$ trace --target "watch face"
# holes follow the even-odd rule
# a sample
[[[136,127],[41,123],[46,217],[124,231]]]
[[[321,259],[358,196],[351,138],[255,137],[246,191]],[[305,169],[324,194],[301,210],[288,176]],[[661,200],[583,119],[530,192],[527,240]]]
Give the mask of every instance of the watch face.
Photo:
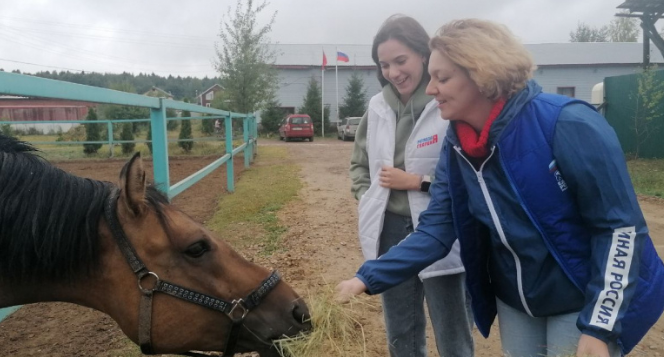
[[[423,192],[428,192],[430,187],[431,183],[427,181],[422,181],[421,184],[420,190]]]

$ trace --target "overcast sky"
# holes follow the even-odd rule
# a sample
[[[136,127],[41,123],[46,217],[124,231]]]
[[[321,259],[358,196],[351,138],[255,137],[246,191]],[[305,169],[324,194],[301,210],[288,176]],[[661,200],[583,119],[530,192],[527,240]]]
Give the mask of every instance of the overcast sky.
[[[124,71],[137,74],[141,72],[199,77],[216,75],[212,62],[215,56],[214,45],[217,40],[221,21],[236,4],[236,0],[109,0],[101,1],[79,0],[1,0],[0,5],[0,67],[7,71],[16,69],[31,73],[44,70],[78,70],[119,73]],[[396,12],[416,17],[432,35],[439,26],[452,19],[473,17],[493,20],[505,24],[525,43],[544,43],[567,42],[570,34],[580,21],[592,26],[601,26],[610,23],[622,0],[329,0],[273,0],[259,18],[261,24],[266,24],[272,13],[277,12],[276,21],[269,39],[282,44],[370,44],[375,33],[385,19]]]

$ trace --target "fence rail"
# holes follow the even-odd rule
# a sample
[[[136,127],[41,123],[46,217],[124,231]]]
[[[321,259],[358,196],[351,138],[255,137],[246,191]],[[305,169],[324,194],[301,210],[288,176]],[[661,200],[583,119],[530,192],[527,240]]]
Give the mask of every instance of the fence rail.
[[[98,120],[61,120],[39,121],[4,121],[0,120],[0,126],[5,125],[24,125],[29,126],[63,124],[93,124],[106,125],[107,129],[107,139],[94,141],[85,140],[65,141],[39,141],[31,140],[30,143],[37,145],[72,145],[95,144],[102,144],[109,145],[109,157],[113,157],[113,147],[115,144],[130,143],[150,143],[153,141],[148,139],[121,140],[113,138],[115,131],[113,127],[114,124],[133,123],[150,123],[151,119],[100,119]],[[220,137],[203,137],[188,139],[168,139],[168,143],[183,142],[190,142],[219,141]],[[168,121],[175,120],[188,120],[201,119],[214,120],[220,117],[204,116],[200,117],[177,117],[167,118]],[[237,139],[233,136],[233,140]]]
[[[138,119],[130,118],[121,122],[150,122],[152,133],[152,157],[155,183],[171,198],[182,192],[184,187],[189,187],[219,166],[226,164],[227,170],[227,191],[234,192],[234,173],[232,157],[243,151],[245,158],[245,165],[249,166],[256,148],[257,128],[255,118],[252,114],[237,113],[163,98],[157,98],[107,89],[5,72],[0,72],[0,94],[57,99],[82,101],[94,103],[136,106],[150,109],[150,119]],[[168,120],[187,120],[200,119],[223,119],[226,145],[224,156],[181,182],[171,185],[168,170],[168,142],[166,124]],[[91,142],[80,141],[75,144],[96,143],[120,143],[124,141],[113,140],[113,120],[83,121],[61,121],[39,122],[43,124],[48,123],[74,123],[83,124],[88,123],[107,124],[108,140]],[[240,150],[233,147],[233,119],[243,119],[243,143]],[[166,118],[166,109],[184,110],[205,115],[182,118]],[[0,122],[0,124],[34,124],[34,122],[19,121],[13,122]],[[41,144],[62,144],[59,142],[34,142]]]

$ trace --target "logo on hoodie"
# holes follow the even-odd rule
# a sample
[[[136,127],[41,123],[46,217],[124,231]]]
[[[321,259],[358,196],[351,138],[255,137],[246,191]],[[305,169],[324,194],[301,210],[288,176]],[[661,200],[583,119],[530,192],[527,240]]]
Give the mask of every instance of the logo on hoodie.
[[[555,178],[558,184],[558,185],[562,192],[566,191],[568,189],[568,185],[567,184],[563,178],[557,167],[556,160],[553,160],[549,165],[549,172],[554,175]]]
[[[432,145],[437,143],[438,141],[438,136],[439,135],[435,134],[434,135],[420,139],[417,140],[417,148],[420,148]]]

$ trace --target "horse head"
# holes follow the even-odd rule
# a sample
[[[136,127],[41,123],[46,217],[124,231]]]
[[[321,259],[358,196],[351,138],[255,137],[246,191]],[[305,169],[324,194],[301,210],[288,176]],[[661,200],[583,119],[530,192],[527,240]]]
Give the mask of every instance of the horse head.
[[[150,329],[148,353],[169,353],[193,350],[210,351],[227,351],[234,342],[236,352],[257,351],[263,356],[278,355],[272,344],[272,340],[285,336],[293,336],[310,327],[307,306],[292,288],[265,269],[246,260],[213,233],[167,202],[164,196],[146,184],[146,177],[140,155],[136,155],[123,167],[114,211],[116,219],[139,260],[144,261],[145,273],[137,277],[115,237],[123,233],[114,233],[108,217],[101,226],[108,269],[104,280],[111,281],[117,296],[107,300],[110,307],[106,312],[116,320],[127,336],[144,347],[139,326]],[[151,320],[141,320],[144,307],[138,308],[146,293],[152,295]],[[226,311],[218,307],[213,310],[206,305],[227,304]],[[247,300],[253,295],[261,301],[250,305]],[[233,332],[234,321],[238,330]]]

